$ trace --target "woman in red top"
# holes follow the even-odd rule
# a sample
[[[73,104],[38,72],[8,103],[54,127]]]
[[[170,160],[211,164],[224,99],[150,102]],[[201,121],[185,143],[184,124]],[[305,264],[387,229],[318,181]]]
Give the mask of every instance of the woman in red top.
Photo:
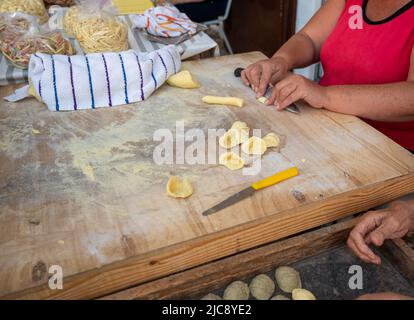
[[[267,105],[274,104],[278,110],[282,110],[297,100],[305,100],[309,105],[359,117],[410,151],[414,150],[414,0],[328,0],[303,29],[295,35],[271,58],[256,63],[248,67],[242,74],[244,83],[253,87],[258,97],[262,96],[269,84],[275,85]],[[290,69],[308,66],[320,60],[323,66],[324,74],[319,85],[301,76],[288,73]]]

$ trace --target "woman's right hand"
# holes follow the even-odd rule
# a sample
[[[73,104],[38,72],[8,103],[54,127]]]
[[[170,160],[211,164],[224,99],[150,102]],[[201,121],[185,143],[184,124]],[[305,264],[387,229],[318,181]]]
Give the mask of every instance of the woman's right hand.
[[[288,63],[284,58],[280,57],[275,57],[259,61],[251,65],[244,70],[241,75],[243,81],[245,85],[250,86],[256,93],[258,98],[262,97],[265,93],[267,88],[270,84],[273,85],[285,77],[289,69]]]

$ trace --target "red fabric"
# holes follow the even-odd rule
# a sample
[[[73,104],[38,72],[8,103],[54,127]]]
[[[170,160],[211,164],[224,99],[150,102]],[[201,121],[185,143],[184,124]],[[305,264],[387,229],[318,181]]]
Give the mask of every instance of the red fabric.
[[[370,24],[363,20],[363,29],[350,29],[349,22],[354,13],[349,13],[350,7],[357,5],[363,8],[364,0],[347,0],[345,8],[334,30],[326,41],[321,50],[321,60],[324,70],[324,75],[319,84],[325,86],[335,85],[372,84],[383,84],[406,81],[408,77],[411,55],[414,43],[414,6],[387,22],[379,24]],[[407,149],[414,150],[414,121],[396,123],[375,121],[362,119]]]

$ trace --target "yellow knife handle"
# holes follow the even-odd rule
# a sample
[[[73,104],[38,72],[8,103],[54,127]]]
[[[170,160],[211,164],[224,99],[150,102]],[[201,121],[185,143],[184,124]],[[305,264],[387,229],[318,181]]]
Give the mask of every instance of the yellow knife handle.
[[[299,172],[296,166],[286,170],[278,173],[265,179],[255,183],[251,186],[253,189],[258,190],[268,187],[288,179],[296,176],[300,173]]]

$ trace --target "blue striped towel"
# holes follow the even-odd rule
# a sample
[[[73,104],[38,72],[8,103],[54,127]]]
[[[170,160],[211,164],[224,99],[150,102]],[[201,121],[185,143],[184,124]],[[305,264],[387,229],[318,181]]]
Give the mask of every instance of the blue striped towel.
[[[145,100],[172,75],[178,72],[181,67],[180,54],[174,46],[168,46],[159,50],[148,53],[139,53],[132,50],[119,53],[97,53],[85,55],[66,56],[62,55],[51,55],[39,53],[32,55],[29,65],[29,79],[37,94],[51,111],[71,111],[75,110],[117,106]]]

